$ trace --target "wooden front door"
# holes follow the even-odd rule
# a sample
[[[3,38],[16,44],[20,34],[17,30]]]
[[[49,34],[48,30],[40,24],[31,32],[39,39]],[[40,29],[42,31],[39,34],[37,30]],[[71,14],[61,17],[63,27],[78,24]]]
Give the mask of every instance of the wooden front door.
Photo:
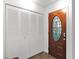
[[[58,59],[66,59],[66,13],[65,11],[64,13],[62,8],[61,10],[59,10],[49,13],[49,18],[48,16],[49,21],[49,25],[48,29],[49,29],[48,33],[49,37],[49,54],[56,57]]]

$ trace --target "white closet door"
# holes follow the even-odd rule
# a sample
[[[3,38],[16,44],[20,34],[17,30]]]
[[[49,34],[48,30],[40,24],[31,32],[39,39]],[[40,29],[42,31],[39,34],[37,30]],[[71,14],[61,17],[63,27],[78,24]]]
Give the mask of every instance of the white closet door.
[[[12,6],[6,5],[6,59],[11,59],[13,57],[19,57],[21,59],[25,59],[34,55],[40,52],[44,51],[44,46],[43,31],[43,16],[39,14],[29,11],[20,9],[21,8],[17,8]]]
[[[30,35],[29,39],[30,37],[29,42],[30,40],[29,44],[30,52],[29,51],[30,55],[31,56],[32,56],[36,54],[38,51],[39,53],[38,49],[38,45],[37,47],[38,40],[37,42],[38,38],[37,40],[38,36],[37,31],[37,19],[38,21],[37,16],[35,13],[30,12],[30,23],[31,21],[30,26]]]
[[[29,40],[30,42],[29,42],[30,54],[32,57],[34,55],[41,52],[44,51],[43,47],[44,48],[44,41],[43,41],[44,39],[41,37],[43,35],[43,30],[42,29],[43,29],[43,18],[42,17],[44,16],[31,12],[30,12],[30,21],[31,23],[30,23],[30,39]],[[40,17],[41,17],[41,18]],[[41,31],[42,31],[42,32]],[[42,34],[41,34],[42,33]]]
[[[19,22],[18,24],[19,18],[18,12],[19,13],[16,9],[15,9],[9,6],[6,6],[6,58],[8,59],[8,57],[12,57],[20,55],[19,54],[19,48],[20,50],[19,45],[19,31],[17,30],[19,30],[18,26],[19,28]],[[17,43],[17,41],[18,41],[18,42]]]
[[[29,31],[28,26],[28,19],[29,21],[28,16],[28,12],[22,13],[22,11],[18,8],[7,5],[6,6],[6,59],[11,59],[12,57],[16,57],[23,58],[23,59],[27,57],[29,52],[29,46],[28,45],[29,41],[28,43],[28,38],[25,37],[28,35],[28,29]],[[27,41],[24,40],[27,39]]]
[[[40,48],[44,48],[44,44],[43,46],[44,42],[44,25],[43,27],[44,24],[43,15],[39,15],[38,17],[39,21],[38,20],[39,24],[39,27],[38,25],[39,29],[39,42],[41,42],[40,47],[38,47],[42,50],[44,50]]]
[[[30,57],[29,52],[30,51],[29,44],[30,40],[29,42],[30,32],[30,22],[29,11],[24,10],[20,10],[20,14],[21,24],[20,22],[21,26],[21,34],[23,37],[24,44],[21,48],[22,50],[21,54],[22,52],[21,57],[22,59],[26,59],[26,58]]]

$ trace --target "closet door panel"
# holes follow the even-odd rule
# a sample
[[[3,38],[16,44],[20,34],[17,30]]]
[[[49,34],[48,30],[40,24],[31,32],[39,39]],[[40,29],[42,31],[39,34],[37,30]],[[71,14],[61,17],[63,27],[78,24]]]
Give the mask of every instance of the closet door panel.
[[[18,57],[22,59],[29,57],[29,52],[30,54],[29,50],[30,48],[29,49],[29,44],[30,30],[29,26],[30,27],[29,25],[30,23],[29,16],[29,12],[18,8],[12,6],[6,5],[6,58],[9,59],[10,58],[11,59],[13,57]]]
[[[20,49],[19,43],[20,41],[19,37],[20,38],[22,38],[18,36],[21,35],[19,33],[19,20],[18,16],[19,18],[18,12],[19,14],[18,10],[15,9],[9,6],[6,6],[6,58],[16,56],[18,56],[20,51],[19,49]]]
[[[38,20],[39,24],[38,26],[39,28],[39,33],[38,31],[39,35],[38,33],[39,38],[39,42],[41,42],[41,44],[39,44],[39,48],[42,50],[43,47],[44,49],[44,40],[43,36],[44,38],[43,34],[44,36],[43,32],[44,34],[43,30],[44,32],[43,27],[44,27],[43,24],[44,26],[43,19],[43,15],[39,15],[38,18],[39,22]]]
[[[20,11],[21,13],[20,17],[21,15],[20,19],[21,17],[21,27],[22,35],[27,36],[28,36],[29,32],[29,13],[27,12]]]
[[[40,31],[44,31],[42,29],[43,25],[42,24],[43,18],[39,18],[43,16],[35,13],[32,13],[31,11],[30,16],[30,23],[31,21],[30,28],[30,37],[29,41],[31,42],[29,42],[30,46],[29,44],[30,51],[30,55],[34,55],[44,50],[43,49],[44,47],[43,48],[44,43],[42,37],[41,38],[42,34],[41,35],[42,32]],[[41,44],[40,45],[40,43],[41,43]]]
[[[21,34],[23,37],[23,39],[22,39],[24,42],[24,44],[22,48],[22,56],[21,54],[22,57],[20,58],[28,58],[29,56],[29,51],[30,47],[29,49],[29,44],[30,40],[29,42],[30,32],[30,23],[29,12],[28,11],[20,10],[20,14],[21,24],[20,22],[21,26]]]
[[[36,25],[37,17],[34,13],[30,12],[30,37],[29,42],[30,40],[29,44],[30,52],[29,52],[31,57],[32,55],[36,54],[37,50],[38,50],[36,45],[37,41],[37,37],[36,33],[37,29],[36,30],[37,23]]]

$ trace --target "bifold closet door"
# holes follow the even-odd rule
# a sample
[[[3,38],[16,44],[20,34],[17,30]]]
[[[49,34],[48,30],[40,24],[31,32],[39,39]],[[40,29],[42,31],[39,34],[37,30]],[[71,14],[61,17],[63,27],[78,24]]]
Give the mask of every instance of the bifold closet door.
[[[19,14],[18,16],[19,12],[17,10],[12,7],[11,7],[7,5],[6,6],[6,59],[10,58],[8,59],[12,58],[10,57],[18,56],[20,47],[19,44],[21,36],[20,38],[19,36],[19,21],[18,23],[19,19]]]
[[[29,55],[29,44],[28,46],[29,41],[28,37],[29,27],[29,14],[30,13],[26,12],[25,13],[21,11],[21,10],[17,8],[12,6],[6,5],[6,58],[9,59],[13,57],[25,58],[26,57]],[[26,40],[27,38],[27,42]]]
[[[29,46],[30,50],[29,48],[30,52],[29,51],[30,54],[28,55],[32,56],[43,51],[44,51],[44,45],[43,32],[43,15],[35,14],[37,13],[30,12],[30,33],[29,37],[30,35],[29,40]]]
[[[6,5],[6,20],[5,18],[6,22],[6,50],[5,48],[6,52],[6,59],[10,59],[14,57],[19,57],[21,59],[25,59],[38,53],[44,50],[44,45],[43,47],[44,43],[43,39],[44,41],[43,36],[43,15],[42,15],[29,11],[18,8],[12,6]]]

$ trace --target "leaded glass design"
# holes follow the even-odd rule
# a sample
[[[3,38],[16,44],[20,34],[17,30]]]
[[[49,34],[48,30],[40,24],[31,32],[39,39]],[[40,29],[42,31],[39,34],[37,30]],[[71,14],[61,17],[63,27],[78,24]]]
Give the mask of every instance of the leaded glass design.
[[[52,26],[53,24],[52,28],[52,32],[54,40],[57,41],[60,39],[62,28],[60,18],[57,16],[55,16],[53,20]]]

